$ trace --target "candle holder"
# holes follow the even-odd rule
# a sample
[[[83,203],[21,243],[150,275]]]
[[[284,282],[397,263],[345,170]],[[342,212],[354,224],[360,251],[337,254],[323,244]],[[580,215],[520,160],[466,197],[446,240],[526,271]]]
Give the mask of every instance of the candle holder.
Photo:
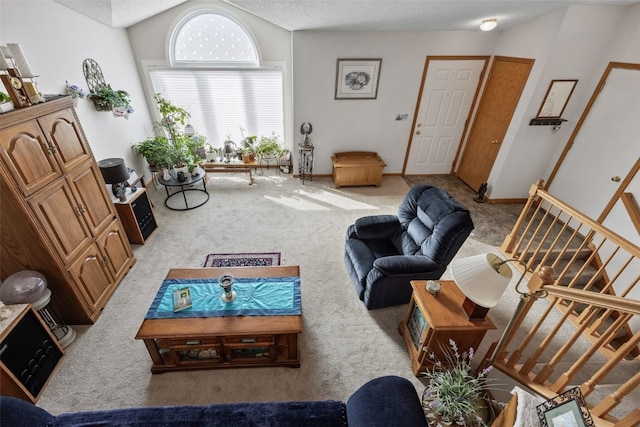
[[[237,296],[236,292],[232,288],[234,280],[234,276],[230,274],[226,274],[221,276],[218,280],[219,284],[223,290],[223,295],[222,293],[221,298],[225,303],[229,303],[235,300]]]

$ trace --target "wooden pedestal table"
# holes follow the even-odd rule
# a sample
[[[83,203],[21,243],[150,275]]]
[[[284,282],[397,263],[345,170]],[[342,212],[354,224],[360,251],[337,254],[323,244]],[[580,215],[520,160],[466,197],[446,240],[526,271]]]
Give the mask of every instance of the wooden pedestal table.
[[[136,336],[144,341],[153,363],[151,373],[197,369],[282,366],[300,368],[298,336],[302,331],[302,315],[246,315],[229,313],[219,317],[181,317],[191,308],[177,313],[167,313],[165,318],[145,318]],[[207,298],[220,298],[222,291],[218,284],[217,279],[224,274],[232,274],[236,280],[247,278],[283,278],[283,281],[297,281],[299,291],[299,266],[271,266],[269,267],[249,267],[174,269],[170,270],[165,280],[174,279],[207,279],[212,283],[206,286],[215,291],[208,294]],[[196,297],[207,293],[191,291],[195,309],[197,305]],[[239,286],[234,288],[238,290],[237,302],[243,297]],[[273,283],[265,281],[268,286],[278,286],[279,282],[274,279]],[[251,293],[251,298],[260,298],[260,292]],[[188,280],[183,280],[186,286],[196,286],[187,284]],[[150,310],[154,310],[154,304]]]
[[[472,321],[467,318],[462,308],[465,297],[454,281],[441,280],[441,292],[436,297],[425,290],[426,281],[410,281],[413,291],[405,317],[399,327],[399,332],[403,337],[411,358],[411,365],[414,375],[421,376],[424,371],[433,366],[433,360],[429,357],[433,352],[436,356],[437,360],[446,361],[445,352],[449,347],[449,340],[454,340],[462,352],[470,348],[477,349],[487,331],[496,328],[492,321],[487,317],[481,320]]]
[[[227,163],[223,162],[213,162],[209,161],[201,163],[201,167],[207,172],[214,173],[233,173],[244,172],[249,174],[249,185],[253,184],[252,168],[253,169],[257,168],[258,162],[255,160],[251,162],[236,162],[232,161]]]

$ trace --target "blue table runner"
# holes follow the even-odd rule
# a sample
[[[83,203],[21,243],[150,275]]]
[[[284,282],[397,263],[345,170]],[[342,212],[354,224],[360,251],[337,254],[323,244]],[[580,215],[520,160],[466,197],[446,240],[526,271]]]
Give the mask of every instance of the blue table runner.
[[[181,318],[246,316],[266,316],[301,315],[300,276],[294,276],[290,277],[240,278],[234,278],[233,290],[237,292],[237,297],[233,302],[225,303],[221,298],[223,291],[217,280],[212,278],[202,279],[165,279],[162,284],[144,319]],[[178,312],[173,313],[173,291],[185,287],[189,287],[192,301],[192,307]]]

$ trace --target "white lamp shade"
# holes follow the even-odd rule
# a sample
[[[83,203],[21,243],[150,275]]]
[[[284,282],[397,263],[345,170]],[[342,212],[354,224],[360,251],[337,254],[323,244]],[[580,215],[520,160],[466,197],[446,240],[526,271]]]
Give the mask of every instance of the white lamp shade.
[[[483,307],[490,308],[496,306],[510,281],[512,277],[512,270],[505,264],[499,264],[504,261],[493,254],[481,254],[475,256],[454,260],[450,265],[450,272],[455,282],[468,299]]]

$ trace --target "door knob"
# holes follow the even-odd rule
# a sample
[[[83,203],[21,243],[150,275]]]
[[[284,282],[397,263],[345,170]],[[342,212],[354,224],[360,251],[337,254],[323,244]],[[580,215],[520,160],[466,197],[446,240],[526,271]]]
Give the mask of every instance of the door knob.
[[[610,179],[615,182],[620,182],[621,179],[620,176],[615,176]]]
[[[500,142],[497,140],[493,140],[492,139],[491,144],[497,144]]]
[[[420,135],[422,133],[420,131],[416,131],[416,135]]]

